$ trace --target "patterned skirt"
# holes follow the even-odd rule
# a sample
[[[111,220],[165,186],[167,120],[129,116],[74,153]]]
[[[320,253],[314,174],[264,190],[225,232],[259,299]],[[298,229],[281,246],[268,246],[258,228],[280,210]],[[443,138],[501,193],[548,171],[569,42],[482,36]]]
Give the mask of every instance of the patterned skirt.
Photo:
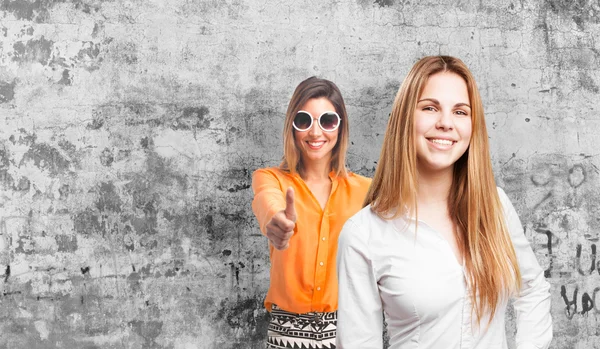
[[[288,312],[281,309],[272,304],[271,319],[268,329],[267,349],[277,348],[330,349],[336,348],[336,336],[337,312],[315,312],[300,314]]]

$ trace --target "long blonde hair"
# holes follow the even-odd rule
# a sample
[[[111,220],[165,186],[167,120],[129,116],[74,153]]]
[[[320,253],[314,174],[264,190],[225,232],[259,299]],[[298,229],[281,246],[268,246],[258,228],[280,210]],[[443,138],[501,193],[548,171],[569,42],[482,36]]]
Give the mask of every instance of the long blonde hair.
[[[493,318],[497,305],[501,299],[520,288],[521,278],[514,248],[504,218],[503,208],[497,191],[492,168],[482,102],[474,77],[462,61],[451,56],[429,56],[421,59],[414,65],[403,82],[396,96],[386,131],[378,165],[370,188],[365,200],[365,206],[370,204],[373,212],[385,219],[392,219],[404,214],[417,215],[417,193],[418,187],[416,146],[413,131],[415,109],[419,98],[430,76],[442,72],[452,72],[463,78],[466,83],[471,106],[472,133],[468,149],[454,164],[453,179],[448,200],[449,214],[454,223],[458,246],[463,256],[471,290],[471,299],[479,323],[484,315],[489,312],[489,322]]]
[[[332,150],[331,165],[331,170],[339,177],[347,177],[346,160],[346,154],[348,147],[348,135],[349,131],[348,120],[345,104],[340,91],[334,83],[328,80],[319,78],[313,76],[301,82],[296,88],[292,96],[287,109],[283,132],[284,150],[284,155],[281,163],[280,168],[293,174],[302,171],[303,167],[300,151],[295,143],[293,121],[297,113],[308,100],[315,98],[326,98],[332,103],[341,120],[339,128],[337,143]],[[319,127],[315,125],[312,127]]]

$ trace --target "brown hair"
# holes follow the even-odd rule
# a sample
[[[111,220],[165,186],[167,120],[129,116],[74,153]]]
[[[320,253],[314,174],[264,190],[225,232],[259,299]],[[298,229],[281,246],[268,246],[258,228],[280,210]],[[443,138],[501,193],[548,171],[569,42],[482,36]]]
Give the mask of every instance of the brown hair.
[[[302,106],[309,100],[315,98],[326,98],[332,103],[341,120],[339,128],[337,143],[332,150],[331,165],[331,169],[338,177],[345,177],[347,174],[346,163],[346,153],[348,146],[348,132],[349,134],[348,119],[345,104],[340,91],[334,83],[328,80],[319,78],[313,76],[301,82],[296,88],[289,103],[284,123],[283,135],[284,147],[284,153],[280,168],[291,173],[301,172],[303,167],[300,151],[297,147],[295,143],[294,129],[292,125],[295,116]]]
[[[365,201],[365,206],[370,204],[373,212],[385,219],[392,219],[404,214],[417,216],[417,194],[418,186],[416,149],[414,135],[414,113],[419,98],[430,76],[442,72],[454,73],[463,78],[466,83],[471,106],[472,133],[468,149],[454,164],[453,179],[448,199],[449,215],[454,222],[458,247],[464,257],[469,283],[472,290],[471,297],[478,322],[482,321],[482,316],[489,311],[491,321],[501,297],[519,289],[521,278],[514,248],[504,218],[503,208],[496,188],[489,151],[488,137],[481,98],[473,75],[461,60],[448,56],[429,56],[421,59],[413,66],[400,87],[393,105],[375,175]]]

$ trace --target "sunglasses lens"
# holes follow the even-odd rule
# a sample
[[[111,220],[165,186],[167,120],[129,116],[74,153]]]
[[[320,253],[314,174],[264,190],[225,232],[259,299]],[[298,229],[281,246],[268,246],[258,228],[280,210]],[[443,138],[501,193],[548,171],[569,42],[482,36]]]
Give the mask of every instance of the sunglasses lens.
[[[308,114],[304,112],[298,112],[294,119],[293,123],[296,128],[302,130],[306,130],[310,128],[312,120],[312,117]]]
[[[339,119],[336,113],[328,112],[321,116],[319,121],[321,126],[324,130],[331,131],[337,128],[339,124]]]

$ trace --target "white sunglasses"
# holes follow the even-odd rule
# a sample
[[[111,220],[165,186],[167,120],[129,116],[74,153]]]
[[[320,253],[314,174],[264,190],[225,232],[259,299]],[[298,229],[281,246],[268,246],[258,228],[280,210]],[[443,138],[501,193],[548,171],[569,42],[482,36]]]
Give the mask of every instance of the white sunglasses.
[[[332,132],[336,130],[341,123],[341,118],[336,112],[332,111],[326,111],[317,118],[318,124],[321,129],[326,132]],[[300,110],[296,115],[293,121],[293,126],[296,130],[301,132],[309,130],[313,125],[314,118],[309,112]]]

